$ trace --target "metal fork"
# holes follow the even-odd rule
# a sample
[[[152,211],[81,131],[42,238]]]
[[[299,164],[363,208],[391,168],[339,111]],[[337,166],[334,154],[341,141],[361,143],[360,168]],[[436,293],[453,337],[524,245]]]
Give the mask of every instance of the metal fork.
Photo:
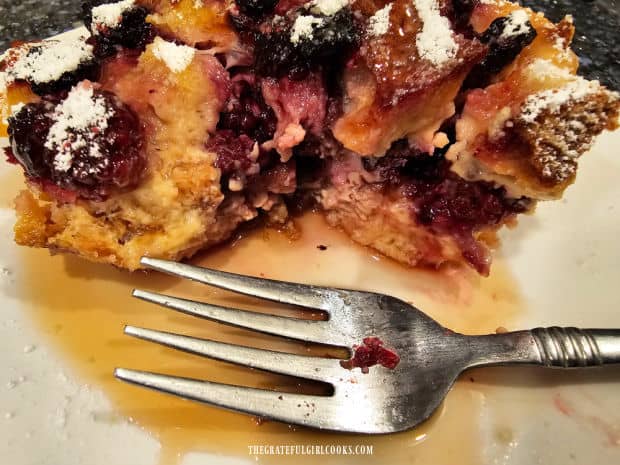
[[[491,365],[524,364],[563,368],[598,366],[620,362],[620,329],[537,328],[532,330],[479,336],[462,335],[443,327],[416,308],[394,297],[375,293],[298,284],[240,275],[151,258],[143,258],[141,262],[146,267],[250,296],[327,312],[327,321],[304,320],[223,307],[134,289],[133,296],[188,314],[227,324],[294,339],[344,347],[352,351],[367,337],[376,336],[400,356],[400,362],[393,370],[379,365],[370,367],[366,375],[358,367],[348,372],[337,359],[304,356],[240,346],[130,326],[125,327],[126,334],[199,355],[263,370],[329,383],[334,387],[331,397],[279,392],[118,368],[114,376],[125,381],[193,400],[288,423],[330,430],[364,433],[390,433],[412,428],[427,419],[438,407],[459,375],[466,369]]]

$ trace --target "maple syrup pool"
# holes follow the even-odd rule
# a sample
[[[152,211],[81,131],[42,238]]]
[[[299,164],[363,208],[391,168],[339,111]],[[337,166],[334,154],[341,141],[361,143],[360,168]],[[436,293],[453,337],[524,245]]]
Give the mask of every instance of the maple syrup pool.
[[[123,327],[127,324],[163,330],[251,346],[311,355],[327,355],[325,347],[289,341],[186,316],[129,297],[133,288],[141,288],[226,305],[295,316],[297,311],[156,273],[130,273],[66,256],[49,256],[48,251],[20,248],[21,269],[18,273],[18,293],[43,336],[62,353],[83,381],[97,385],[110,398],[121,415],[131,419],[161,442],[160,465],[178,465],[189,451],[237,457],[262,463],[313,463],[316,456],[248,456],[248,445],[316,445],[349,444],[373,445],[373,456],[337,456],[338,463],[410,463],[414,459],[422,463],[479,464],[482,451],[482,433],[475,428],[484,399],[467,379],[457,383],[438,413],[420,427],[408,432],[384,436],[367,436],[326,433],[255,418],[179,399],[119,382],[112,375],[114,368],[120,366],[271,389],[324,393],[324,385],[248,369],[187,354],[124,336]],[[285,234],[270,230],[254,230],[194,260],[198,264],[228,271],[285,280],[378,291],[394,295],[412,303],[451,329],[467,333],[493,332],[498,326],[510,327],[515,317],[523,311],[523,302],[504,263],[496,259],[490,278],[482,278],[467,269],[434,271],[405,268],[364,248],[356,246],[344,235],[327,227],[319,215],[309,214],[298,220],[302,238],[293,241]]]

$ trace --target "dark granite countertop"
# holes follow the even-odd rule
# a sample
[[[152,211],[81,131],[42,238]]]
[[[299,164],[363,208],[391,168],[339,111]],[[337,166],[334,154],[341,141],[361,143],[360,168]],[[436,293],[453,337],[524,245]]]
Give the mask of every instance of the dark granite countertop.
[[[551,19],[558,20],[565,14],[572,12],[577,30],[573,45],[574,49],[580,57],[581,63],[580,73],[588,77],[598,79],[612,88],[620,90],[620,0],[523,0],[522,3],[543,12]],[[47,1],[37,0],[0,0],[0,50],[6,49],[11,40],[27,40],[44,38],[73,28],[82,24],[79,22],[80,0],[51,0]]]

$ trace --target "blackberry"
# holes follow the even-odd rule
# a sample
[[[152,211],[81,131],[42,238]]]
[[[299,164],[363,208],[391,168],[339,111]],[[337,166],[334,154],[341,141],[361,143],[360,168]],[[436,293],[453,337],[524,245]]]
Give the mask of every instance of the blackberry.
[[[49,78],[44,74],[33,72],[45,66],[50,66],[49,60],[55,61],[56,66],[64,66],[62,59],[67,53],[67,48],[59,50],[53,49],[61,42],[55,41],[45,41],[37,43],[27,44],[27,51],[16,48],[13,55],[7,53],[7,59],[0,61],[0,70],[4,70],[18,82],[26,82],[32,91],[41,97],[66,91],[78,83],[84,80],[97,81],[100,75],[99,62],[82,43],[78,44],[85,47],[80,51],[82,60],[75,69],[65,71],[58,77],[46,82],[36,81],[35,76],[40,79]],[[12,67],[14,63],[23,61],[21,71],[15,71]],[[70,51],[75,44],[70,43],[67,47]]]
[[[242,14],[255,18],[258,18],[265,15],[272,13],[276,6],[279,0],[235,0],[235,3],[239,9]]]
[[[244,178],[246,174],[254,166],[256,162],[250,158],[255,142],[246,135],[236,135],[232,130],[217,130],[209,139],[206,145],[206,149],[213,152],[217,155],[214,165],[221,170],[221,183],[224,188],[227,184],[229,179],[234,176]]]
[[[92,21],[92,8],[103,4],[112,3],[108,0],[90,0],[82,3],[82,18],[85,25],[94,35],[88,40],[95,48],[95,55],[101,58],[107,57],[113,55],[116,51],[116,46],[132,49],[143,49],[147,44],[153,40],[155,34],[152,25],[146,22],[146,18],[150,12],[142,6],[135,6],[123,12],[119,25],[113,28],[101,28],[95,31]]]
[[[499,223],[505,216],[526,211],[529,205],[528,199],[509,199],[504,188],[497,188],[487,182],[468,182],[455,175],[450,169],[450,162],[442,156],[420,156],[408,158],[401,172],[405,193],[414,200],[417,207],[417,221],[440,232],[454,232],[475,231],[482,227]]]
[[[252,85],[244,81],[238,81],[234,83],[233,94],[225,111],[221,113],[218,125],[218,129],[230,130],[239,135],[244,134],[261,143],[271,139],[275,133],[277,121],[275,114],[271,108],[264,101],[260,88]]]
[[[95,91],[94,95],[104,101],[109,114],[106,129],[89,128],[79,131],[68,129],[69,140],[75,141],[80,136],[88,142],[76,145],[70,152],[71,158],[69,169],[61,169],[57,163],[57,151],[49,148],[46,144],[50,130],[55,123],[54,114],[57,105],[49,99],[44,99],[39,102],[27,104],[16,114],[10,117],[8,131],[13,155],[23,167],[27,176],[36,182],[46,185],[50,183],[62,189],[72,191],[83,198],[100,200],[106,198],[114,189],[123,189],[137,185],[145,166],[145,161],[142,149],[143,143],[143,136],[140,122],[137,116],[111,93]],[[96,153],[91,149],[95,143],[97,148]]]
[[[323,23],[314,28],[312,36],[308,38],[303,38],[299,43],[299,49],[302,55],[310,60],[314,64],[318,64],[329,59],[345,57],[359,44],[360,37],[359,28],[351,10],[347,9],[342,9],[334,15],[325,17],[321,16]]]
[[[452,13],[454,26],[457,31],[464,31],[469,29],[469,22],[472,12],[474,8],[478,2],[478,0],[452,0]]]
[[[44,146],[47,135],[53,123],[51,116],[54,110],[55,105],[47,100],[25,105],[20,111],[9,118],[8,132],[11,143],[12,155],[23,167],[27,175],[32,178],[51,178],[51,168],[53,161],[48,150]]]
[[[287,76],[293,79],[298,80],[302,79],[308,74],[311,64],[301,53],[299,49],[290,40],[290,36],[288,32],[276,32],[269,34],[258,34],[256,38],[255,47],[255,68],[258,74],[265,76],[283,77]]]
[[[230,13],[229,18],[232,24],[235,29],[240,35],[243,40],[251,42],[253,41],[253,37],[252,33],[257,31],[259,25],[257,21],[253,18],[247,15],[240,13],[235,13],[237,14]]]
[[[72,71],[65,71],[58,79],[49,82],[39,83],[29,80],[28,83],[35,94],[42,96],[53,94],[63,91],[67,91],[80,82],[84,80],[97,81],[100,75],[100,66],[98,60],[94,59],[80,63],[76,69]]]
[[[490,183],[465,181],[450,170],[451,163],[443,156],[437,153],[433,155],[422,154],[411,148],[405,139],[395,142],[383,158],[364,160],[365,168],[379,174],[381,180],[393,188],[402,188],[405,195],[412,199],[416,206],[416,218],[419,223],[431,227],[440,232],[451,232],[474,231],[486,225],[496,224],[507,215],[526,211],[530,203],[528,199],[509,199],[504,188],[497,188]]]
[[[536,31],[528,19],[522,27],[523,31],[512,34],[503,34],[506,29],[511,23],[511,17],[501,17],[494,20],[489,27],[480,37],[480,41],[488,45],[488,53],[482,61],[472,69],[465,83],[465,88],[480,87],[484,87],[488,82],[490,77],[498,72],[515,59],[524,48],[533,42],[537,35]]]
[[[290,38],[291,30],[290,26],[283,30],[267,34],[257,33],[255,45],[256,68],[260,75],[279,77],[287,76],[294,80],[303,79],[309,71],[321,65],[328,64],[332,66],[343,63],[359,45],[361,35],[359,26],[350,9],[346,8],[331,16],[315,15],[322,20],[321,24],[315,26],[311,37],[303,37],[296,43],[292,43]]]

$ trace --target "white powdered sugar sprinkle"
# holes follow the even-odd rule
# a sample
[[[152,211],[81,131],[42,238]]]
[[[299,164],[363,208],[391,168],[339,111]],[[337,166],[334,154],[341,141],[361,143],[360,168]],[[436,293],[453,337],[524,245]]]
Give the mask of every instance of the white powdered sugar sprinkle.
[[[527,123],[533,123],[541,112],[546,111],[553,113],[558,113],[564,105],[572,101],[576,102],[600,90],[600,85],[598,81],[589,81],[580,77],[578,77],[559,88],[550,89],[536,93],[527,97],[521,108],[521,114],[520,118]]]
[[[458,51],[458,45],[455,41],[448,17],[441,16],[437,0],[412,0],[415,6],[419,17],[423,23],[422,30],[417,34],[416,41],[417,50],[421,58],[429,61],[439,67],[455,57]]]
[[[179,73],[185,70],[193,60],[196,50],[195,48],[184,45],[178,45],[172,42],[168,42],[158,37],[154,39],[152,51],[155,57],[164,62],[173,73]]]
[[[552,78],[573,79],[574,75],[564,68],[559,67],[550,61],[545,59],[538,58],[528,65],[528,74],[537,78],[538,79]]]
[[[0,72],[0,93],[4,94],[5,92],[6,94],[7,86],[7,77],[6,73],[2,72]]]
[[[505,40],[517,35],[526,34],[529,30],[528,24],[529,18],[527,11],[520,9],[514,11],[508,15],[506,24],[499,38],[501,40]]]
[[[25,104],[21,102],[11,106],[10,110],[10,114],[12,115],[16,115],[25,105]]]
[[[299,15],[296,19],[291,30],[290,41],[296,45],[301,39],[313,39],[314,26],[320,26],[324,24],[324,19],[308,15]]]
[[[102,156],[98,146],[95,142],[95,138],[108,127],[108,120],[111,115],[103,97],[94,95],[93,87],[83,84],[75,87],[71,90],[66,99],[59,104],[55,109],[52,117],[55,122],[51,127],[45,143],[45,147],[56,152],[54,160],[54,168],[59,171],[64,172],[68,171],[72,165],[74,152],[83,148],[88,147],[90,157],[98,158]]]
[[[559,51],[564,51],[566,48],[566,41],[563,37],[558,35],[555,39],[554,41],[553,48]]]
[[[14,50],[17,55],[17,60],[6,69],[7,81],[19,79],[27,80],[37,83],[45,83],[57,80],[66,72],[73,71],[82,63],[92,60],[93,56],[93,47],[85,43],[82,37],[70,39],[60,40],[51,40],[33,44],[27,44]]]
[[[571,59],[571,51],[569,45],[569,41],[564,38],[558,34],[553,43],[553,48],[558,51],[557,56],[558,60],[566,61]]]
[[[373,36],[379,36],[383,35],[388,31],[390,23],[390,14],[392,9],[393,3],[389,3],[381,9],[380,9],[369,19],[369,23],[368,27],[369,33]]]
[[[9,112],[5,105],[1,105],[0,108],[0,123],[7,125],[8,123]],[[7,78],[6,73],[0,71],[0,94],[6,94],[7,86]]]
[[[92,9],[92,23],[93,27],[91,27],[93,34],[97,35],[100,28],[116,28],[121,22],[123,13],[133,8],[135,1],[133,0],[124,0],[119,2],[104,4],[97,6]]]
[[[195,9],[199,9],[205,6],[203,0],[194,0],[193,5],[193,6]]]
[[[350,3],[349,0],[315,0],[310,3],[310,11],[317,14],[322,14],[326,16],[331,16],[335,14],[345,7]]]

